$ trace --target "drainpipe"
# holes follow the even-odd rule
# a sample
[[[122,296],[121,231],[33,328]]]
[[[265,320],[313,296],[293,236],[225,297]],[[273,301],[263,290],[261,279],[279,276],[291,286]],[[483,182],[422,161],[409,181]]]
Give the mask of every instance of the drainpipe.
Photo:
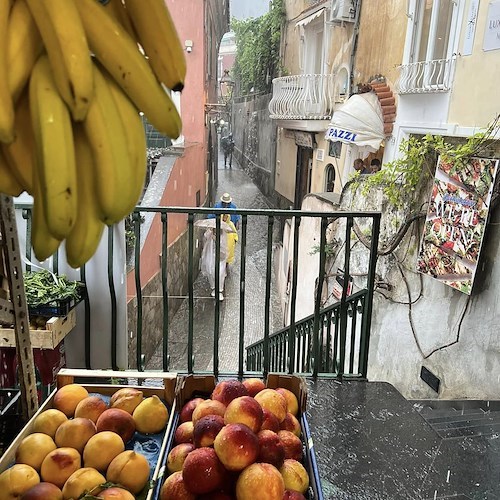
[[[357,47],[359,31],[360,19],[360,15],[362,3],[362,0],[357,0],[356,5],[354,26],[353,39],[353,44],[351,52],[350,63],[350,95],[354,94],[354,72]]]

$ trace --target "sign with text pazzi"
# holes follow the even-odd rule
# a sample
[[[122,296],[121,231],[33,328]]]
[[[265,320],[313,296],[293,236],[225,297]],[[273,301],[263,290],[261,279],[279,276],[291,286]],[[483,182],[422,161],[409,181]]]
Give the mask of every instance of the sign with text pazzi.
[[[424,228],[423,236],[417,261],[417,271],[429,275],[447,285],[469,295],[471,294],[489,211],[491,195],[499,160],[482,158],[473,158],[464,166],[456,166],[439,159]]]
[[[486,51],[500,49],[500,1],[492,2],[489,6],[488,13],[486,21],[484,37],[483,42],[483,50]]]

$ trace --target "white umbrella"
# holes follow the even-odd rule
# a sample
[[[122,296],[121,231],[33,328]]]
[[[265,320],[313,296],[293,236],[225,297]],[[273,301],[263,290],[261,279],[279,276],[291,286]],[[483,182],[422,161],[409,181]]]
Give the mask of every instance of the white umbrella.
[[[216,228],[216,218],[212,218],[208,219],[203,219],[195,221],[194,225],[198,227],[205,228]],[[228,224],[225,222],[221,220],[220,223],[220,229],[226,232],[235,232],[233,228]]]

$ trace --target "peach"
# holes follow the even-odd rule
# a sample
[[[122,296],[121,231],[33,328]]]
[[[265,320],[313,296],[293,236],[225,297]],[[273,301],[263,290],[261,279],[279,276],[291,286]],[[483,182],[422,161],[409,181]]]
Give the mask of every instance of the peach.
[[[284,447],[285,451],[285,459],[294,459],[298,461],[302,460],[302,443],[299,437],[289,431],[285,430],[278,431],[278,435]]]
[[[25,464],[15,464],[0,474],[0,498],[7,500],[18,498],[27,491],[40,482],[40,478],[36,470],[30,466]]]
[[[296,417],[297,417],[299,409],[298,399],[293,392],[287,389],[283,388],[277,388],[276,391],[277,392],[284,396],[287,402],[287,411],[291,413]]]
[[[91,467],[99,471],[105,472],[113,459],[125,450],[125,446],[121,437],[116,433],[109,431],[102,431],[91,437],[85,446],[83,453],[83,461],[85,467]]]
[[[239,423],[247,425],[253,432],[257,433],[261,427],[263,419],[263,410],[259,403],[253,398],[249,396],[244,396],[233,399],[229,404],[224,415],[224,421],[226,424],[235,423]]]
[[[58,448],[47,455],[41,465],[41,477],[43,481],[55,484],[57,487],[62,488],[67,479],[77,470],[81,467],[81,458],[80,454],[76,449],[67,447]]]
[[[121,436],[122,439],[125,444],[132,438],[135,432],[135,423],[133,417],[127,411],[116,408],[111,408],[106,410],[101,414],[96,423],[97,432],[108,431],[114,432]]]
[[[22,440],[17,449],[15,455],[15,462],[29,465],[39,472],[42,463],[47,454],[56,449],[57,447],[53,440],[49,435],[42,433],[33,433]]]
[[[301,463],[292,459],[286,459],[279,470],[283,478],[285,484],[285,488],[289,490],[297,491],[303,494],[306,492],[309,486],[309,477],[307,471]]]
[[[81,468],[73,473],[67,480],[62,490],[64,499],[78,499],[85,493],[89,493],[96,496],[101,490],[100,485],[104,484],[107,480],[99,472],[92,468]]]
[[[193,437],[193,441],[196,448],[212,446],[217,435],[224,426],[224,419],[218,415],[208,415],[198,420],[194,426]]]
[[[67,416],[59,410],[55,409],[49,409],[36,416],[33,422],[33,432],[38,432],[43,433],[49,435],[53,439],[55,436],[56,431],[60,424],[68,420]]]
[[[198,497],[198,500],[233,500],[234,496],[230,495],[230,494],[223,491],[215,491]]]
[[[166,478],[164,482],[160,491],[160,500],[196,500],[196,495],[187,490],[181,471],[175,472]]]
[[[174,437],[176,444],[185,443],[193,443],[194,427],[193,422],[189,421],[190,422],[185,422],[179,425],[175,432]]]
[[[263,408],[268,410],[275,415],[280,423],[285,419],[287,411],[287,402],[284,396],[272,389],[264,389],[258,393],[255,397],[255,399]]]
[[[269,463],[277,467],[281,466],[285,458],[285,452],[283,444],[277,434],[269,430],[261,430],[257,436],[259,441],[260,451],[257,460],[259,462]]]
[[[261,430],[270,430],[276,433],[279,432],[280,428],[280,423],[274,414],[272,413],[268,410],[264,408],[263,409],[263,420],[260,431]]]
[[[143,392],[137,389],[133,388],[129,388],[125,387],[117,391],[111,396],[110,403],[110,408],[118,408],[128,412],[129,414],[133,414],[134,411],[137,407],[143,400]]]
[[[216,453],[213,448],[198,448],[188,454],[185,460],[182,471],[182,476],[185,485],[189,492],[199,495],[211,492],[220,488],[223,484],[225,476],[225,470]]]
[[[161,432],[166,427],[169,416],[168,410],[156,394],[143,400],[134,410],[133,415],[137,431],[146,434],[155,434]]]
[[[101,398],[97,396],[90,396],[86,398],[79,402],[75,410],[75,417],[87,418],[93,422],[96,423],[99,417],[108,407],[107,403]]]
[[[305,496],[297,491],[287,490],[286,489],[283,498],[283,500],[306,500]]]
[[[78,384],[69,384],[58,389],[54,396],[53,401],[54,407],[64,413],[68,417],[73,417],[78,403],[89,396],[88,391],[82,386]]]
[[[285,490],[284,481],[278,470],[273,465],[265,463],[254,463],[245,469],[239,476],[236,487],[236,495],[239,500],[254,500],[257,498],[260,500],[282,500]]]
[[[265,389],[266,387],[264,383],[261,379],[255,378],[244,379],[243,384],[246,388],[249,394],[249,396],[253,397],[259,392]]]
[[[194,450],[195,448],[194,444],[188,443],[182,443],[172,448],[167,457],[167,468],[170,473],[181,471],[185,460],[188,454]]]
[[[198,404],[192,414],[192,422],[195,424],[201,418],[207,415],[218,415],[224,417],[226,409],[226,405],[216,400],[208,399]]]
[[[243,424],[227,424],[219,433],[215,439],[214,444],[214,448],[220,460],[226,468],[231,471],[237,471],[242,470],[256,460],[259,453],[259,441],[256,435],[250,428]]]
[[[75,448],[80,453],[82,453],[85,446],[90,438],[97,433],[95,424],[90,419],[77,417],[61,424],[56,432],[55,441],[58,447],[66,447]]]
[[[98,498],[108,500],[135,500],[135,496],[125,489],[118,487],[111,487],[104,490],[99,493]]]
[[[216,400],[222,402],[226,406],[234,399],[238,397],[244,396],[248,396],[248,391],[244,385],[237,380],[225,380],[218,383],[212,392],[211,399]]]
[[[139,493],[145,486],[149,478],[150,470],[150,466],[147,460],[142,454],[129,450],[121,453],[114,458],[107,469],[106,476],[107,480],[121,485],[134,494]]]
[[[195,398],[185,403],[181,410],[180,415],[180,421],[181,423],[192,420],[192,415],[194,410],[198,405],[199,404],[205,400],[202,398]]]
[[[289,411],[283,421],[280,425],[280,430],[287,430],[293,433],[297,436],[300,437],[301,433],[301,429],[300,424],[296,417],[291,413]]]
[[[32,487],[21,495],[20,500],[63,500],[62,491],[58,487],[51,483],[45,482],[40,482]]]

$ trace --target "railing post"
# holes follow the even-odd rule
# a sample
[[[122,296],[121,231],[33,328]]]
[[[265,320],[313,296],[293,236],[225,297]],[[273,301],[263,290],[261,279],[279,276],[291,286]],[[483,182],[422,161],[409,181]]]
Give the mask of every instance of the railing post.
[[[367,374],[371,323],[373,306],[373,298],[375,282],[375,275],[377,260],[378,244],[380,228],[380,224],[381,214],[374,214],[373,218],[371,240],[370,255],[367,284],[367,293],[364,304],[361,331],[360,352],[361,356],[360,367],[360,372],[362,377],[366,378]]]
[[[266,275],[265,305],[264,332],[264,376],[268,375],[270,363],[269,341],[270,319],[270,303],[271,281],[272,277],[271,275],[272,253],[272,242],[274,218],[273,216],[268,216],[267,252]]]
[[[216,234],[215,249],[215,304],[214,327],[213,350],[213,367],[214,375],[218,377],[219,369],[219,362],[218,357],[219,353],[218,344],[220,332],[220,302],[219,298],[220,290],[220,269],[221,261],[220,263],[221,245],[221,215],[216,215],[216,229],[215,236]],[[226,237],[225,232],[223,237]]]
[[[242,218],[241,241],[240,268],[240,296],[239,300],[240,305],[239,326],[239,341],[238,364],[238,373],[239,377],[243,377],[244,349],[245,313],[245,296],[246,274],[246,255],[247,251],[246,247],[247,235],[247,215],[243,215]],[[251,368],[247,366],[247,369],[254,369],[256,368]]]
[[[90,301],[88,291],[86,284],[86,265],[84,264],[80,269],[80,280],[85,286],[83,290],[84,312],[84,337],[85,365],[86,369],[91,369],[91,357],[90,322]]]
[[[351,248],[350,244],[351,240],[351,232],[353,225],[353,218],[349,215],[346,220],[345,247],[344,276],[344,280],[340,306],[340,313],[339,317],[340,325],[340,355],[339,370],[338,374],[341,379],[343,375],[345,366],[346,346],[347,322],[347,290],[349,282],[350,268],[350,258]]]
[[[194,319],[194,292],[193,261],[194,243],[193,239],[194,233],[194,214],[191,212],[188,213],[188,303],[189,307],[188,320],[188,348],[187,352],[188,360],[188,372],[192,374],[194,365],[193,350]]]
[[[316,293],[315,308],[313,331],[313,337],[312,341],[313,345],[313,375],[315,378],[318,374],[319,368],[319,346],[320,338],[319,340],[320,320],[320,310],[322,293],[325,271],[326,249],[326,230],[328,222],[327,217],[321,217],[321,225],[319,267],[319,273]]]
[[[301,216],[296,216],[294,219],[294,229],[293,252],[292,275],[291,301],[290,310],[290,318],[289,335],[288,340],[289,344],[288,355],[289,353],[288,368],[288,373],[293,374],[296,369],[296,358],[295,360],[296,351],[295,347],[296,343],[295,323],[297,287],[298,275],[298,270],[299,232],[301,220]]]
[[[162,333],[163,345],[162,365],[165,372],[169,370],[169,356],[168,352],[169,334],[169,315],[168,292],[168,274],[167,270],[168,256],[168,224],[167,213],[162,211],[161,215],[162,229],[162,252],[161,267],[163,314],[163,329]]]
[[[114,261],[114,226],[108,226],[108,261],[107,265],[108,283],[110,292],[111,308],[111,363],[113,371],[118,369],[117,358],[117,302],[114,281],[113,267]],[[138,308],[137,348],[138,356],[136,360],[139,360],[139,353],[141,339],[139,330],[139,326],[142,321],[142,298],[140,286],[140,268],[136,272],[136,289],[139,288],[139,294],[137,298]],[[140,253],[140,228],[135,231],[136,239],[136,266]],[[136,369],[140,370],[140,362],[138,361]],[[134,212],[134,216],[139,215]]]

